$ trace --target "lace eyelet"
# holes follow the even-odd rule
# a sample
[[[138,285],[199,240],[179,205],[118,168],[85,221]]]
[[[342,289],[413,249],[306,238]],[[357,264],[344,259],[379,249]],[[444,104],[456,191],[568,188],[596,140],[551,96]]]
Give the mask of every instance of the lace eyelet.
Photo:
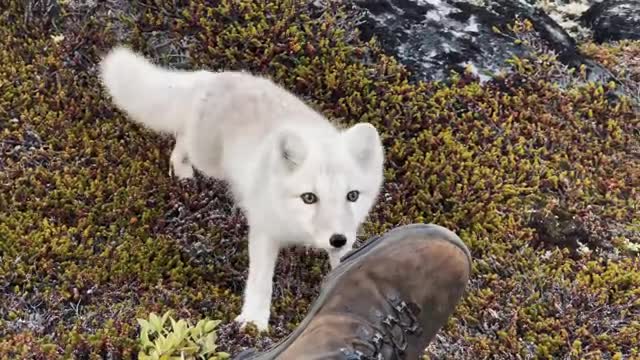
[[[391,308],[396,314],[390,314],[385,317],[378,317],[379,321],[381,320],[382,328],[381,326],[382,333],[377,331],[372,337],[365,341],[371,351],[371,355],[364,355],[361,351],[356,351],[351,354],[358,355],[357,359],[366,360],[373,360],[382,359],[383,348],[386,344],[397,357],[401,357],[408,347],[408,342],[407,338],[408,334],[418,334],[422,332],[414,310],[420,313],[420,309],[415,304],[411,304],[413,308],[403,301],[397,296],[392,295],[386,298]],[[383,313],[376,309],[375,314]],[[356,358],[347,358],[351,360]]]

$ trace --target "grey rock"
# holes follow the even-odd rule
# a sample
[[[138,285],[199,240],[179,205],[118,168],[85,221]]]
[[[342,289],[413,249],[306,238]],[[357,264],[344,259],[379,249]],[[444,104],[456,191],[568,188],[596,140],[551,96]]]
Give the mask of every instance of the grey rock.
[[[592,28],[594,40],[599,43],[612,41],[625,40],[636,40],[640,39],[640,0],[607,0],[593,4],[580,18],[580,21],[587,27]]]
[[[515,55],[523,57],[528,55],[528,51],[525,47],[514,44],[514,39],[496,33],[491,29],[495,26],[503,28],[518,17],[530,19],[546,45],[557,53],[560,61],[570,66],[587,65],[589,76],[593,79],[608,78],[606,70],[591,60],[579,53],[573,38],[550,17],[527,0],[355,0],[353,4],[360,20],[358,26],[364,40],[369,40],[373,35],[377,38],[386,52],[394,56],[413,73],[413,80],[445,80],[452,69],[461,72],[470,63],[482,78],[503,68],[506,60]]]

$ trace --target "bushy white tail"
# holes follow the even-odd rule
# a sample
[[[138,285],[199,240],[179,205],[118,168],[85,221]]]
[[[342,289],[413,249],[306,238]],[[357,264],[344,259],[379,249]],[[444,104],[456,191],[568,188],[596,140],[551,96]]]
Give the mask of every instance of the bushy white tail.
[[[183,71],[163,68],[125,47],[120,46],[111,50],[103,59],[100,64],[100,76],[104,85],[111,96],[116,106],[128,114],[131,119],[155,131],[171,133],[179,132],[183,125],[184,120],[194,111],[195,93],[198,81],[208,74],[203,71]]]

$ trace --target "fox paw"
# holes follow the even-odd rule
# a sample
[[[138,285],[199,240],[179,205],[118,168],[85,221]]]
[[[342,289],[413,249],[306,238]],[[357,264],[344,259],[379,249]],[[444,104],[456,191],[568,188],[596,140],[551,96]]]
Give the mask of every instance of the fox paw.
[[[242,313],[233,320],[240,325],[240,329],[244,330],[249,323],[253,323],[259,332],[268,331],[268,319],[257,319],[256,317]]]

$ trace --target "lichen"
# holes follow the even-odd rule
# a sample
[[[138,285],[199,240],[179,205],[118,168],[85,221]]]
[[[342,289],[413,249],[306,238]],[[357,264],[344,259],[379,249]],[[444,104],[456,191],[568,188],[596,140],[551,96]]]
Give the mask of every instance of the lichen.
[[[628,98],[613,93],[617,85],[565,81],[582,73],[563,73],[548,53],[532,59],[514,59],[505,65],[513,69],[482,85],[472,73],[452,74],[447,83],[410,83],[407,72],[392,58],[383,54],[375,42],[358,41],[348,9],[331,2],[320,10],[303,0],[235,1],[140,1],[135,4],[119,1],[86,3],[4,0],[0,12],[0,222],[0,358],[134,359],[139,348],[137,319],[172,310],[179,319],[221,319],[218,337],[219,350],[231,353],[248,346],[265,348],[291,331],[305,315],[329,266],[326,257],[316,250],[297,248],[285,250],[276,270],[271,334],[242,333],[232,321],[239,312],[247,268],[246,221],[234,208],[224,183],[201,178],[181,183],[167,176],[171,139],[155,135],[127,120],[111,103],[97,80],[96,65],[102,53],[121,41],[165,64],[183,68],[240,69],[266,74],[304,98],[329,117],[345,125],[368,120],[380,129],[386,149],[386,181],[383,193],[363,230],[362,238],[409,222],[433,222],[452,228],[468,245],[474,257],[474,273],[467,296],[426,354],[439,358],[637,358],[640,338],[640,262],[624,241],[640,243],[639,220],[638,113]],[[579,234],[575,241],[554,241],[566,234]],[[576,244],[592,251],[576,251]]]

